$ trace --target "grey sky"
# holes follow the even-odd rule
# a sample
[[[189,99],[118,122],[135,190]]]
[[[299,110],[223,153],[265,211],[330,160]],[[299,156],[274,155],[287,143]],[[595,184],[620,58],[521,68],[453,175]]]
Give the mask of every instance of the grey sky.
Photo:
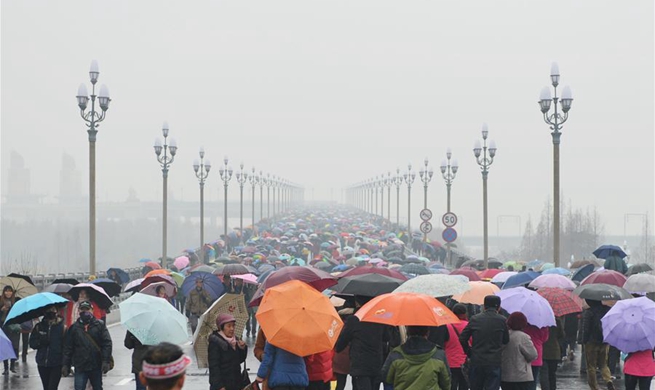
[[[33,192],[57,196],[62,151],[72,154],[82,172],[86,192],[88,143],[74,97],[80,82],[88,82],[88,63],[96,58],[100,66],[100,82],[108,85],[113,101],[98,136],[98,194],[101,200],[123,200],[133,186],[142,200],[159,200],[162,177],[151,146],[165,119],[180,148],[170,174],[170,190],[189,201],[197,198],[197,184],[191,166],[201,145],[216,168],[226,153],[236,168],[239,161],[289,179],[316,191],[316,199],[329,199],[331,187],[337,200],[342,187],[412,162],[417,169],[427,155],[436,171],[448,145],[461,165],[453,190],[453,210],[464,216],[470,235],[481,231],[481,178],[471,150],[484,121],[500,148],[489,178],[490,219],[494,225],[497,215],[517,214],[536,219],[552,189],[552,140],[536,104],[541,87],[549,85],[550,61],[559,62],[562,85],[571,85],[575,100],[562,139],[562,187],[564,198],[579,207],[599,207],[609,233],[623,233],[623,213],[653,213],[653,1],[613,1],[229,1],[2,1],[2,171],[4,183],[9,151],[21,152],[32,172]],[[439,175],[430,184],[430,205],[439,216],[445,208],[445,187]],[[208,182],[209,198],[217,199],[218,171],[212,172]],[[417,215],[423,194],[416,185],[413,200]],[[236,185],[231,186],[230,196],[237,196]]]

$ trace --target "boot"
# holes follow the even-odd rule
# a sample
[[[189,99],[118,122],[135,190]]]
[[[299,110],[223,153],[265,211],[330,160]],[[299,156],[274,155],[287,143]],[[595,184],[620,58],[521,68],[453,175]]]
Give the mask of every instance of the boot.
[[[4,366],[4,370],[2,374],[4,376],[8,376],[9,374],[9,367],[8,360],[4,360],[3,362]]]
[[[10,365],[10,371],[14,373],[17,373],[16,364],[16,360],[12,359]]]

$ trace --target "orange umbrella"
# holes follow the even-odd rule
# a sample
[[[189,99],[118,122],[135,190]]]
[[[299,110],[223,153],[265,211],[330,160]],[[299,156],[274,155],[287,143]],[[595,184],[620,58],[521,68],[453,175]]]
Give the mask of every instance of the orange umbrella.
[[[479,305],[484,305],[484,298],[488,295],[493,295],[500,290],[497,286],[489,282],[479,281],[469,282],[471,289],[461,294],[455,295],[451,298],[461,303],[467,303]]]
[[[171,275],[171,271],[166,269],[156,269],[147,273],[144,278],[146,278],[157,275]]]
[[[273,345],[299,356],[306,356],[331,350],[335,344],[343,326],[343,322],[327,297],[306,283],[296,280],[292,280],[267,289],[258,310],[256,317],[268,341]]]
[[[361,321],[378,323],[395,326],[439,326],[451,323],[459,323],[460,321],[457,316],[443,304],[436,299],[427,295],[414,293],[392,293],[384,294],[374,298],[363,306],[357,311],[356,315]]]

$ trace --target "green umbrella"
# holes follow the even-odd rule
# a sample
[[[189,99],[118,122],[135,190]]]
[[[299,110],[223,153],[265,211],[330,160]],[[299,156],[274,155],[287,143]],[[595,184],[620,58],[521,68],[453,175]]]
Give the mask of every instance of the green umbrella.
[[[178,311],[165,299],[140,293],[137,293],[119,304],[120,310],[121,324],[137,338],[143,345],[155,345],[165,341],[176,344],[180,344],[188,341],[187,318]]]

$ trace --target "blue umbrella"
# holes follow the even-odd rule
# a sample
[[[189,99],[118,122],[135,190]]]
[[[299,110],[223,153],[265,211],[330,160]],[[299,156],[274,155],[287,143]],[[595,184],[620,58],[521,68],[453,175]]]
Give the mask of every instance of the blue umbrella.
[[[209,294],[212,300],[215,300],[223,294],[225,290],[222,282],[218,278],[217,276],[206,272],[191,272],[185,279],[181,287],[183,294],[188,297],[190,293],[196,286],[196,280],[200,279],[203,280],[203,287]]]
[[[531,271],[527,271],[525,272],[521,272],[508,278],[506,282],[502,285],[502,290],[505,290],[514,287],[524,286],[528,284],[539,276],[541,275],[537,272]]]
[[[580,282],[589,275],[594,272],[594,268],[595,268],[593,264],[587,264],[585,265],[574,272],[571,278],[574,281]]]
[[[63,306],[69,303],[69,300],[63,298],[59,295],[47,292],[41,292],[19,300],[13,305],[6,318],[5,324],[9,324],[14,323],[18,324],[38,317],[42,316],[45,311],[52,306]]]
[[[146,263],[152,260],[149,259],[147,258],[141,258],[139,261],[139,263]]]
[[[11,342],[2,330],[0,328],[0,360],[15,359],[17,358]]]
[[[594,256],[600,259],[605,259],[610,256],[618,256],[624,258],[627,256],[623,249],[615,245],[602,245],[593,252]]]
[[[119,279],[122,284],[129,282],[130,278],[128,273],[123,270],[119,268],[110,268],[106,271],[108,276],[110,275],[112,271],[115,271],[118,276]]]
[[[559,275],[566,276],[570,275],[572,273],[570,271],[564,268],[558,267],[554,268],[552,268],[542,271],[542,274],[546,275],[547,274],[555,274]]]
[[[347,270],[347,269],[352,268],[351,267],[345,264],[340,264],[332,269],[333,272],[341,272]]]

